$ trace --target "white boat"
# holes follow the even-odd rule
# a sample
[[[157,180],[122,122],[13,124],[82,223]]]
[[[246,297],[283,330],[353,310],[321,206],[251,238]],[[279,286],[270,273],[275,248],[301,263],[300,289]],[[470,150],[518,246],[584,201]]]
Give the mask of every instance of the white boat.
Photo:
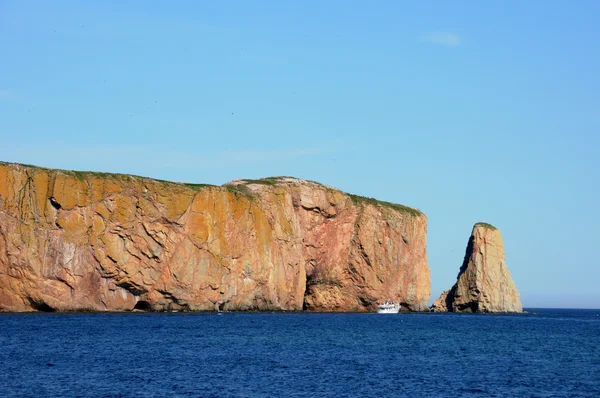
[[[387,300],[382,304],[378,305],[378,308],[377,313],[390,314],[394,314],[398,313],[401,307],[400,303],[396,304],[391,300]]]

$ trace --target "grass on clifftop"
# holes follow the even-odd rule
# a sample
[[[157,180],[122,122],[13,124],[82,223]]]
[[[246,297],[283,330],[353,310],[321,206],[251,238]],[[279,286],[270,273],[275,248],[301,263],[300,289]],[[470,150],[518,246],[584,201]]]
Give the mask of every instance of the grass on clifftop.
[[[354,203],[359,204],[369,204],[374,206],[378,206],[390,208],[394,210],[404,212],[409,214],[413,216],[419,216],[422,214],[419,210],[406,206],[389,202],[379,200],[375,199],[347,193],[348,196],[352,199]]]
[[[195,190],[199,190],[208,187],[215,187],[215,185],[209,184],[200,184],[188,183],[184,183],[182,184],[189,188]]]
[[[287,176],[276,176],[272,177],[269,177],[257,179],[241,179],[240,181],[246,184],[256,184],[263,185],[272,186],[276,185],[280,183],[286,183],[285,179],[288,179],[308,182],[322,186],[324,185],[316,181],[306,180],[302,180],[295,177]]]
[[[98,172],[88,171],[71,171],[61,170],[66,173],[74,176],[80,180],[84,180],[85,178],[90,176],[98,178],[113,178],[121,180],[132,179],[137,179],[148,180],[156,182],[167,185],[177,186],[181,186],[197,191],[207,187],[214,187],[214,185],[208,184],[183,183],[170,181],[147,177],[140,176],[127,174],[113,173]]]
[[[47,168],[33,165],[6,162],[0,161],[0,165],[14,165],[51,172],[61,172],[75,177],[83,181],[86,177],[107,178],[112,178],[120,180],[135,179],[149,180],[169,185],[184,187],[197,191],[209,187],[216,187],[215,185],[207,184],[184,183],[161,180],[153,178],[127,174],[86,171],[78,171]],[[281,183],[285,183],[284,179],[289,179],[308,182],[316,184],[330,190],[338,190],[315,181],[307,180],[300,180],[294,177],[284,176],[276,176],[257,179],[241,179],[242,184],[230,185],[223,185],[228,191],[248,197],[252,197],[252,191],[245,185],[252,184],[256,184],[270,186],[274,186]],[[398,211],[404,212],[414,216],[420,216],[422,213],[418,210],[407,206],[347,193],[343,193],[350,197],[355,204],[366,204],[388,208]],[[489,224],[481,223],[477,223],[491,228],[497,229]]]
[[[284,181],[287,179],[311,183],[330,189],[336,189],[323,184],[316,181],[310,180],[300,179],[295,177],[289,176],[274,176],[272,177],[268,177],[257,179],[241,179],[238,180],[245,184],[255,184],[271,186],[275,185],[280,184],[290,183],[290,181]]]
[[[497,230],[497,228],[490,224],[482,222],[479,222],[475,224],[475,227],[481,227],[494,230]]]
[[[419,216],[422,214],[419,210],[406,206],[389,202],[347,193],[343,193],[351,198],[354,203],[359,204],[369,204],[375,206],[390,208],[394,210],[404,212],[414,216]],[[258,184],[262,185],[273,186],[283,182],[282,180],[288,178],[298,180],[294,177],[279,176],[275,177],[270,177],[258,179],[242,179],[241,181],[245,184]],[[302,180],[322,186],[328,189],[335,189],[314,181],[308,180]],[[237,187],[243,187],[243,185],[237,185]]]
[[[251,190],[245,185],[241,184],[239,185],[224,185],[224,186],[228,191],[237,195],[239,194],[248,198],[253,198],[253,194]]]
[[[182,183],[169,181],[148,177],[139,176],[130,174],[113,173],[89,171],[84,171],[68,170],[48,168],[44,167],[26,164],[4,162],[0,160],[0,165],[6,165],[4,166],[16,165],[36,170],[42,170],[48,172],[60,172],[75,177],[81,181],[85,180],[86,177],[107,178],[111,178],[119,180],[138,179],[151,181],[169,185],[186,187],[196,191],[208,187],[213,187],[216,185],[206,184]]]
[[[241,179],[235,184],[228,184],[223,185],[228,191],[233,193],[242,195],[249,198],[255,197],[253,193],[248,187],[248,185],[253,184],[268,186],[274,186],[278,184],[283,182],[282,180],[286,178],[290,178],[295,179],[294,177],[278,176],[274,177],[269,177],[257,179]]]
[[[257,179],[242,179],[241,181],[246,184],[257,184],[271,186],[275,185],[278,183],[280,183],[283,178],[293,178],[291,177],[287,177],[279,176],[277,177],[269,177]]]

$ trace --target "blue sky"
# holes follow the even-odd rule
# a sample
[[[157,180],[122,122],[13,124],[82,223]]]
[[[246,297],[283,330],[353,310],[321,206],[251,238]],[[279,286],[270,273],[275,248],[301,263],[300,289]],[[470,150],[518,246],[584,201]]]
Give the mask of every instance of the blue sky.
[[[350,192],[417,207],[429,216],[428,250],[432,279],[432,300],[454,283],[473,223],[481,220],[496,225],[503,233],[509,267],[526,307],[600,307],[599,233],[600,155],[600,54],[598,50],[600,3],[594,1],[484,2],[228,1],[130,2],[0,1],[0,160],[69,169],[130,173],[169,180],[221,184],[233,179],[288,175],[319,181]]]

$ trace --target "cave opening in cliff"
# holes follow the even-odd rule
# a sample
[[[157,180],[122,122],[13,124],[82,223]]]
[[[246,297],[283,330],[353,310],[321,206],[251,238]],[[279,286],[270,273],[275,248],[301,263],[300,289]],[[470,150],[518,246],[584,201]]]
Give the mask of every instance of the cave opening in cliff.
[[[51,197],[49,200],[51,205],[57,210],[59,210],[61,209],[61,205],[58,203],[54,197]]]
[[[312,301],[311,299],[314,293],[313,290],[313,285],[315,284],[315,280],[314,275],[311,274],[306,276],[305,291],[303,301],[303,311],[306,311],[311,309],[310,305]]]
[[[467,303],[457,305],[456,308],[459,312],[472,313],[476,313],[480,312],[479,309],[479,303],[476,301],[472,301]],[[449,307],[447,308],[451,308],[453,307]]]
[[[141,300],[137,302],[134,307],[133,310],[146,311],[151,311],[152,309],[151,305],[146,301],[142,300]]]
[[[55,309],[44,302],[40,302],[31,300],[30,301],[32,308],[38,311],[43,312],[53,312],[57,311]]]

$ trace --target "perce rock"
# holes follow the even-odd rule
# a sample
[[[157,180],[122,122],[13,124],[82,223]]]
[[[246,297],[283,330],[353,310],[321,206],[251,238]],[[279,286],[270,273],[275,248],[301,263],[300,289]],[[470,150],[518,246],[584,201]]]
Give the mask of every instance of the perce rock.
[[[175,310],[191,311],[250,310],[372,311],[378,300],[393,299],[412,311],[426,311],[430,290],[430,276],[426,252],[427,217],[416,209],[346,194],[320,184],[286,177],[235,181],[221,187],[167,182],[126,175],[56,170],[0,162],[0,311],[86,311]]]
[[[502,237],[499,230],[489,224],[477,223],[473,228],[467,247],[464,261],[457,278],[455,285],[449,290],[442,293],[438,299],[434,301],[431,310],[435,312],[486,312],[490,313],[505,312],[522,312],[522,306],[519,293],[512,279],[505,262],[505,255]]]

